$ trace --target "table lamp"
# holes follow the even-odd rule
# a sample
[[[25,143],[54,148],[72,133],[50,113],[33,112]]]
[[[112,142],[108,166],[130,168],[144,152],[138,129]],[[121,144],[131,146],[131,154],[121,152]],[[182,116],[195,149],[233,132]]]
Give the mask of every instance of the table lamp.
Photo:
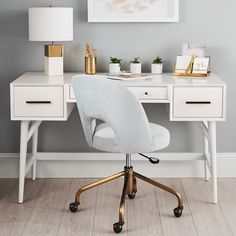
[[[55,43],[55,42],[60,41],[73,41],[73,8],[51,7],[39,7],[35,8],[29,8],[29,41],[44,41],[53,42],[49,45],[44,45],[44,64],[45,74],[52,76],[63,75],[63,46]]]

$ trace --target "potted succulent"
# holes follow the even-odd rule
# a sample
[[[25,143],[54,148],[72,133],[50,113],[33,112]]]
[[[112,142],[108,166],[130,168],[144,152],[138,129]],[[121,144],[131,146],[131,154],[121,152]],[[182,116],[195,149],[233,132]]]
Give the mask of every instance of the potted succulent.
[[[162,60],[158,55],[155,60],[154,58],[151,68],[151,73],[156,74],[161,74],[163,71],[163,62]]]
[[[109,70],[109,74],[113,74],[115,75],[120,74],[120,68],[121,62],[122,60],[115,57],[110,57]]]
[[[135,57],[131,62],[130,60],[130,72],[133,74],[141,74],[141,63],[139,59],[139,57]]]

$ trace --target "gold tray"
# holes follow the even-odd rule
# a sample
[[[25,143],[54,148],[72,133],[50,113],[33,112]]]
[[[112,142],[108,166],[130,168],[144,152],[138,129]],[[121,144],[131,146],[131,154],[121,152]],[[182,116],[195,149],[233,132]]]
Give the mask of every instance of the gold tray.
[[[189,77],[208,77],[210,73],[204,74],[202,74],[198,73],[200,74],[194,73],[173,73],[174,76],[178,76]]]

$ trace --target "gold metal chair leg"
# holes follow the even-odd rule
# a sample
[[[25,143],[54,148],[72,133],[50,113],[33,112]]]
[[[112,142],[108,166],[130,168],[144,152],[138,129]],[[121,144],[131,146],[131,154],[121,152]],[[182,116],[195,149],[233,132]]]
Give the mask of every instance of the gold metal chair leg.
[[[125,171],[124,184],[121,198],[119,210],[119,220],[118,222],[113,224],[113,228],[116,233],[120,233],[122,230],[122,226],[123,226],[125,222],[124,221],[125,205],[125,200],[128,188],[129,174],[127,171]]]
[[[125,201],[128,185],[128,178],[129,178],[127,174],[126,173],[124,180],[124,184],[121,198],[119,210],[119,222],[123,224],[124,224],[124,219],[125,205]]]
[[[138,178],[148,183],[153,185],[166,191],[176,196],[178,200],[178,207],[179,209],[183,209],[183,201],[181,195],[175,190],[158,182],[144,176],[139,174],[139,173],[134,172],[133,174]]]
[[[174,215],[179,218],[182,214],[183,206],[183,201],[181,196],[177,191],[158,182],[144,176],[138,173],[134,172],[132,166],[128,163],[126,167],[125,165],[124,171],[118,173],[97,181],[89,184],[85,185],[78,190],[75,197],[75,202],[70,204],[70,209],[72,212],[76,212],[80,203],[80,196],[82,192],[111,181],[120,177],[124,176],[124,184],[120,203],[119,212],[119,220],[118,222],[113,224],[113,229],[116,233],[120,233],[122,230],[122,226],[124,225],[125,201],[126,196],[127,194],[130,199],[134,198],[137,191],[137,178],[138,178],[146,182],[164,190],[176,196],[178,200],[178,207],[174,209]]]
[[[85,191],[95,187],[106,183],[121,177],[125,175],[125,171],[123,171],[118,173],[117,173],[108,177],[102,179],[86,185],[82,186],[77,192],[75,198],[75,202],[78,206],[80,203],[80,197],[81,193]]]
[[[127,194],[130,195],[134,192],[134,188],[133,169],[132,167],[125,167],[125,171],[127,175],[128,180],[127,178],[128,183],[127,186],[128,184],[127,189]]]
[[[130,199],[134,199],[137,191],[137,182],[135,177],[133,173],[133,169],[132,166],[130,167],[125,167],[125,171],[128,176],[128,179],[127,194]]]
[[[135,176],[133,174],[133,192],[136,193],[137,193],[137,180]]]

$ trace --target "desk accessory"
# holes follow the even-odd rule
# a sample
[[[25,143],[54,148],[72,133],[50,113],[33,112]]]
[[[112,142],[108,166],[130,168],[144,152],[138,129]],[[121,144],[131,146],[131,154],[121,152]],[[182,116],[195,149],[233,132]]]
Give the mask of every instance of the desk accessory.
[[[192,72],[194,74],[202,73],[206,74],[208,73],[209,63],[209,57],[205,57],[207,58],[195,58],[194,60]]]
[[[161,74],[163,71],[163,63],[162,59],[158,56],[157,58],[153,60],[153,62],[151,66],[151,73],[154,74]]]
[[[207,77],[209,74],[209,70],[210,58],[208,57],[202,58],[191,56],[177,56],[176,62],[174,75],[177,76],[183,76],[202,77]]]
[[[206,49],[205,45],[194,43],[184,43],[182,46],[182,56],[188,56],[201,57],[201,58],[205,57],[205,49]]]
[[[29,20],[29,41],[50,41],[53,43],[44,46],[44,66],[45,74],[52,76],[58,76],[63,75],[63,56],[64,52],[63,46],[59,44],[55,44],[56,41],[73,41],[73,8],[51,7],[40,7],[36,8],[29,8],[28,14]]]
[[[124,71],[126,70],[122,71],[121,70],[120,75],[128,77],[132,75],[133,74],[129,71]]]
[[[127,76],[119,75],[112,75],[108,74],[107,77],[107,78],[111,79],[120,80],[128,81],[133,80],[145,79],[149,79],[152,78],[152,75],[148,74],[132,74]]]
[[[122,59],[119,59],[115,57],[110,57],[109,70],[109,74],[117,75],[120,74],[120,70],[121,64]]]
[[[130,60],[130,72],[133,74],[141,74],[141,67],[142,65],[139,59],[139,57],[135,57],[131,62]]]
[[[87,42],[86,44],[85,51],[86,54],[85,59],[85,73],[91,75],[92,75],[96,74],[97,60],[97,53],[96,49],[92,49],[91,44],[90,46]]]

